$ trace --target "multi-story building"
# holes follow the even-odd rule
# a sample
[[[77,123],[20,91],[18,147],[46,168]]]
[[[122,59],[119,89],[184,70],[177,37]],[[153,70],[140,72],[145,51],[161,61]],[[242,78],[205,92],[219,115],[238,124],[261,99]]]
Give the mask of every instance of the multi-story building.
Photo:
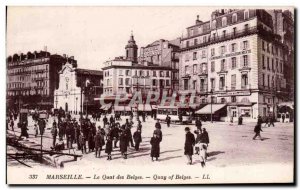
[[[104,77],[103,81],[104,83],[103,88],[104,92],[102,97],[113,97],[119,94],[128,94],[129,96],[134,94],[134,92],[140,91],[144,97],[150,91],[156,91],[156,92],[164,90],[170,93],[172,92],[172,85],[171,87],[173,69],[168,66],[158,65],[160,64],[154,64],[145,60],[138,63],[133,60],[137,60],[137,57],[116,57],[115,59],[104,62],[104,67],[102,68]],[[137,55],[133,53],[136,49],[134,48],[128,49],[129,45],[126,45],[126,55]],[[133,36],[131,36],[129,41],[130,47],[137,47],[134,40]]]
[[[179,54],[180,38],[177,38],[177,39],[169,41],[167,40],[161,39],[154,42],[144,47],[141,47],[139,61],[142,63],[146,62],[150,63],[154,65],[160,65],[158,66],[168,67],[172,69],[171,78],[172,76],[171,82],[171,86],[173,90],[177,91],[179,88]]]
[[[7,61],[7,96],[8,108],[14,109],[18,110],[21,106],[26,106],[29,108],[34,108],[49,109],[53,107],[54,93],[55,88],[58,86],[59,80],[58,76],[58,72],[67,61],[67,60],[75,65],[78,62],[72,57],[67,58],[66,54],[62,56],[56,54],[52,55],[46,51],[35,52],[29,52],[26,54],[15,54],[12,56],[8,56]]]
[[[295,47],[294,40],[294,20],[292,12],[288,10],[278,10],[274,9],[276,10],[269,10],[268,12],[272,15],[273,21],[273,29],[274,33],[280,35],[281,39],[281,42],[288,48],[285,48],[283,52],[284,56],[284,75],[286,79],[286,83],[289,96],[292,101],[294,98],[294,71],[295,73],[294,66],[294,45]]]
[[[96,110],[98,111],[100,107],[100,102],[94,99],[99,99],[102,93],[103,87],[102,85],[103,75],[102,71],[83,69],[77,68],[77,65],[67,62],[62,68],[59,72],[59,85],[54,94],[55,95],[54,104],[54,108],[58,109],[62,108],[63,110],[71,113],[72,114],[77,114],[84,113],[82,114],[91,113]]]
[[[217,104],[224,104],[227,108],[227,116],[221,119],[227,120],[231,117],[236,118],[243,115],[245,119],[257,119],[258,115],[266,116],[270,112],[276,113],[276,104],[284,100],[286,89],[286,81],[284,75],[284,57],[283,52],[286,47],[280,40],[280,36],[273,33],[273,29],[272,16],[264,10],[250,9],[239,9],[237,10],[226,10],[216,11],[212,13],[210,21],[206,22],[201,22],[198,17],[195,25],[187,28],[187,36],[183,38],[181,44],[180,67],[180,75],[182,80],[181,87],[181,91],[195,92],[198,96],[198,104],[204,104],[208,103]]]

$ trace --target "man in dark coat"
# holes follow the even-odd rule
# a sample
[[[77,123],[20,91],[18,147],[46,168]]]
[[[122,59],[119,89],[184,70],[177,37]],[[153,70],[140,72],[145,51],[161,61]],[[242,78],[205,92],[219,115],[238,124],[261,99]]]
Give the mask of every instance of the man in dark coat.
[[[254,134],[253,140],[255,140],[257,136],[259,137],[262,142],[262,139],[260,134],[261,130],[262,132],[261,125],[257,124],[256,125],[254,129],[255,135]]]
[[[257,124],[260,125],[263,123],[262,117],[259,115],[258,114]]]
[[[162,140],[162,135],[163,137],[161,129],[158,127],[156,127],[156,128],[153,133],[153,134],[157,135],[158,139],[159,137],[160,143]]]
[[[51,131],[53,139],[53,147],[55,147],[56,143],[57,134],[58,134],[56,125],[57,124],[53,125],[52,131]]]
[[[112,160],[111,154],[112,150],[112,138],[109,134],[107,137],[106,147],[105,150],[105,154],[106,152],[108,157],[107,160]]]
[[[121,154],[125,160],[126,158],[127,160],[127,152],[128,142],[128,138],[124,129],[122,131],[121,130],[119,135],[120,139],[120,150]]]
[[[100,132],[101,131],[97,132],[95,136],[94,135],[95,149],[95,157],[98,158],[96,157],[100,158],[102,147],[103,146],[102,141],[103,143],[102,138]]]
[[[170,127],[171,119],[169,115],[166,116],[167,127]]]
[[[190,165],[192,165],[192,159],[193,151],[193,147],[195,144],[195,138],[194,136],[190,131],[189,127],[187,127],[185,128],[186,136],[184,149],[184,153],[187,157],[189,166]]]
[[[153,159],[155,156],[157,162],[158,160],[159,155],[160,157],[160,146],[159,146],[161,141],[157,134],[154,133],[153,136],[150,141],[151,147],[151,154],[150,154],[152,161],[154,161]]]
[[[107,115],[104,115],[103,121],[103,125],[104,129],[106,125],[108,121],[108,120],[106,116]]]
[[[195,124],[197,128],[197,129],[201,131],[202,130],[201,127],[202,129],[202,124],[200,119],[198,117],[195,123]]]
[[[126,136],[128,140],[128,147],[129,145],[129,141],[131,146],[131,147],[135,147],[134,146],[132,135],[131,130],[129,126],[126,126],[125,129]]]
[[[142,140],[140,128],[139,130],[138,128],[136,132],[134,132],[133,136],[135,143],[135,150],[138,151],[139,150],[139,146]]]
[[[21,125],[20,123],[21,127],[21,134],[19,138],[21,138],[23,136],[27,138],[29,137],[27,130],[28,130],[26,122],[24,121]]]

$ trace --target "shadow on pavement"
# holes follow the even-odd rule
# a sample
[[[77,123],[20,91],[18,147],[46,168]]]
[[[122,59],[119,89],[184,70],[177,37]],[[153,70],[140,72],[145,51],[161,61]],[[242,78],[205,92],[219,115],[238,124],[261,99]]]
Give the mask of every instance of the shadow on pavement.
[[[161,159],[158,160],[161,161],[165,161],[170,160],[175,158],[179,158],[183,156],[170,156],[172,157],[168,157]]]
[[[216,155],[226,153],[223,151],[211,151],[213,152],[208,152],[209,157],[216,156]]]

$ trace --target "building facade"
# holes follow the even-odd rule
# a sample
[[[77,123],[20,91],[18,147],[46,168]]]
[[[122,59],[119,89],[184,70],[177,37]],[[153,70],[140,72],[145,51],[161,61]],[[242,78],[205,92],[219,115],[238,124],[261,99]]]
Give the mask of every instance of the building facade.
[[[99,110],[100,106],[99,102],[95,101],[95,98],[100,98],[103,90],[102,85],[103,76],[102,71],[84,69],[80,69],[75,65],[67,62],[59,72],[59,85],[54,94],[55,95],[54,104],[54,108],[58,109],[62,108],[63,110],[72,114],[77,114],[84,113],[82,114],[91,113],[94,111]]]
[[[166,67],[168,67],[172,69],[171,78],[171,88],[177,91],[179,88],[179,56],[180,38],[177,39],[173,40],[170,41],[162,39],[156,41],[144,47],[141,47],[140,51],[139,62],[143,64],[145,62],[152,63],[150,64]]]
[[[286,47],[280,40],[280,36],[273,32],[272,16],[264,10],[244,9],[238,10],[223,10],[213,12],[209,21],[203,22],[197,17],[196,24],[187,28],[187,36],[182,38],[181,45],[180,63],[181,91],[186,92],[195,92],[197,95],[197,100],[199,104],[226,104],[227,110],[227,116],[220,119],[229,121],[232,116],[235,119],[242,115],[246,120],[256,120],[258,115],[266,116],[271,112],[276,113],[276,105],[284,100],[286,93],[286,80],[284,76],[284,50]]]
[[[61,56],[56,54],[52,55],[46,51],[35,52],[29,52],[26,54],[15,54],[12,56],[8,56],[7,61],[7,100],[9,108],[17,110],[22,107],[32,108],[49,109],[53,107],[54,93],[55,88],[58,86],[59,81],[58,72],[67,61],[68,60],[75,65],[77,62],[73,57],[69,57],[69,58],[65,55]]]

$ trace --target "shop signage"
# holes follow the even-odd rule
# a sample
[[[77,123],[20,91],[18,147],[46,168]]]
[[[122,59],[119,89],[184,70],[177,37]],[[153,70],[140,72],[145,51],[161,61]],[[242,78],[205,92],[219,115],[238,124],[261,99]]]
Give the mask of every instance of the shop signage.
[[[246,54],[251,53],[251,50],[242,50],[244,51],[237,52],[226,54],[225,54],[218,56],[211,57],[210,60],[213,60],[225,58],[235,56],[242,55]]]
[[[244,96],[251,95],[251,92],[249,91],[231,91],[229,92],[220,92],[216,94],[218,97],[229,96]]]

